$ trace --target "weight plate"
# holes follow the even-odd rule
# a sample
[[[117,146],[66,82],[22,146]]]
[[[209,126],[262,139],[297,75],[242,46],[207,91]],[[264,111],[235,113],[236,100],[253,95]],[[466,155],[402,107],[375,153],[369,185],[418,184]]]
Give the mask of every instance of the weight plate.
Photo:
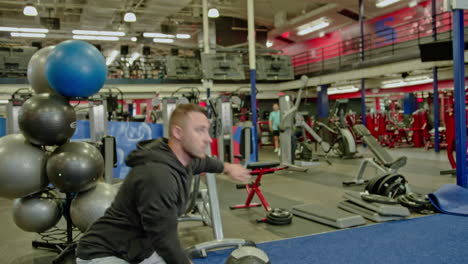
[[[275,221],[284,221],[292,219],[293,216],[291,215],[293,214],[289,215],[285,217],[280,217],[272,215],[267,215],[267,218],[271,219]]]
[[[395,198],[400,195],[404,195],[406,192],[406,188],[404,183],[398,182],[394,182],[388,186],[385,190],[383,195],[387,197],[394,198]]]
[[[409,193],[405,195],[409,200],[417,203],[424,204],[430,204],[430,201],[426,194],[424,195],[416,193]]]
[[[425,205],[423,204],[419,204],[411,201],[404,195],[402,195],[398,197],[398,202],[399,200],[400,204],[412,210],[417,211],[423,210],[425,207]]]
[[[426,209],[424,209],[417,212],[420,214],[427,215],[431,214],[435,214],[437,212],[432,210]]]
[[[389,187],[392,183],[396,182],[405,183],[405,179],[402,175],[397,174],[393,174],[386,176],[378,185],[376,191],[374,187],[374,189],[376,192],[376,194],[379,194],[384,195],[385,191],[385,189]]]
[[[291,224],[292,220],[292,216],[291,218],[287,218],[280,220],[278,220],[272,219],[267,216],[266,221],[266,223],[274,225],[284,225]]]
[[[385,175],[377,177],[376,178],[371,187],[373,187],[368,190],[369,193],[375,194],[379,194],[378,192],[378,188],[380,184],[386,177],[391,176],[387,174],[388,175]]]
[[[361,194],[361,199],[368,202],[373,202],[385,204],[397,204],[399,203],[398,200],[390,198],[385,196],[373,194]]]
[[[292,214],[288,210],[280,208],[272,208],[268,213],[269,216],[271,216],[279,218],[287,218],[291,216]]]
[[[382,178],[380,176],[376,176],[378,177],[375,177],[368,181],[367,185],[366,186],[365,190],[369,192],[369,193],[373,193],[372,191],[376,182],[380,179]]]

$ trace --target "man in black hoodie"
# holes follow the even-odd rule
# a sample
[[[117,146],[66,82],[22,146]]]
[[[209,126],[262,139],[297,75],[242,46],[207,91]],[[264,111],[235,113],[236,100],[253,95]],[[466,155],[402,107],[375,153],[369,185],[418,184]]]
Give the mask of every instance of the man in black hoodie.
[[[79,241],[77,249],[77,264],[125,264],[129,263],[160,264],[184,264],[191,263],[180,244],[177,231],[178,223],[178,217],[184,213],[187,205],[193,173],[198,174],[202,172],[223,173],[227,174],[231,179],[242,182],[247,182],[251,177],[248,170],[239,165],[224,163],[206,156],[206,151],[211,141],[209,130],[210,124],[205,111],[202,107],[192,104],[183,104],[177,106],[173,112],[169,123],[170,133],[170,138],[151,141],[140,149],[132,152],[126,159],[126,164],[132,168],[120,188],[115,200],[103,216],[93,224]]]

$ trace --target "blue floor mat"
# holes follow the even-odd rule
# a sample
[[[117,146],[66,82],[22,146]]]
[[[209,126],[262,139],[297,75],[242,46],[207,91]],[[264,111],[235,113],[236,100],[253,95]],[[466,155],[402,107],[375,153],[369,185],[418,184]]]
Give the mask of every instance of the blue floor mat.
[[[428,196],[434,206],[441,212],[449,214],[453,214],[457,215],[468,216],[468,189],[459,186],[454,184],[446,184],[439,189],[433,193],[429,194]]]
[[[391,222],[303,237],[260,243],[257,246],[266,252],[269,256],[272,264],[343,263],[463,263],[468,263],[468,250],[466,243],[468,236],[468,219],[460,216],[442,214],[399,221]],[[209,252],[207,258],[194,260],[194,264],[220,264],[225,262],[232,249]]]

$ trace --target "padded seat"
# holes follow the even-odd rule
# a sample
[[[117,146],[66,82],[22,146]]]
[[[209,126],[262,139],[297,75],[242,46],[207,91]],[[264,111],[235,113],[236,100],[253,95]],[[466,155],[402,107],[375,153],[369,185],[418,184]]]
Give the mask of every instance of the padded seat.
[[[247,169],[256,169],[271,168],[279,166],[281,164],[278,162],[253,162],[255,163],[250,163],[247,165]]]

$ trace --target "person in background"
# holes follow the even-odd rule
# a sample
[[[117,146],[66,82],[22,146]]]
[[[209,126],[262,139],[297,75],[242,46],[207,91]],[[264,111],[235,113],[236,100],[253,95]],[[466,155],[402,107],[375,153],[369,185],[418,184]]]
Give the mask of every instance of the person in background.
[[[274,145],[275,149],[274,152],[278,152],[279,150],[279,134],[280,116],[279,105],[275,103],[274,105],[273,103],[273,111],[270,113],[269,118],[269,125],[270,131],[272,131],[274,141]]]

